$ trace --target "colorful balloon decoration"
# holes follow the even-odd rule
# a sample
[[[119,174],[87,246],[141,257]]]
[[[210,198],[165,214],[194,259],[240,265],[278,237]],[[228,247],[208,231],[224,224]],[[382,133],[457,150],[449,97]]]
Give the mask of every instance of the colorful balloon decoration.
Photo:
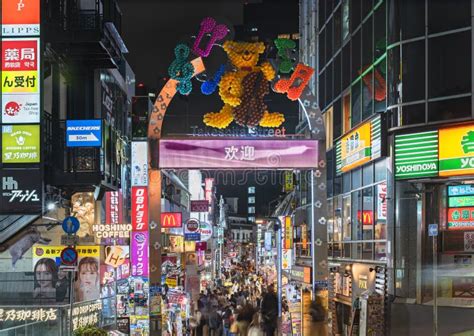
[[[192,48],[192,51],[197,55],[201,57],[208,57],[212,48],[216,42],[223,39],[227,35],[229,30],[227,26],[223,24],[218,24],[214,18],[210,17],[205,17],[202,21],[200,25],[200,29]],[[210,33],[211,35],[209,41],[206,47],[202,50],[199,46],[204,36]]]
[[[282,93],[286,93],[288,98],[294,101],[299,99],[304,89],[308,83],[311,77],[314,72],[314,69],[301,63],[298,63],[293,73],[289,79],[283,78],[276,82],[274,88],[275,92]]]
[[[174,51],[176,58],[171,64],[168,69],[168,72],[171,78],[176,80],[180,83],[177,84],[177,90],[183,95],[188,95],[192,90],[192,84],[191,79],[193,75],[194,71],[194,67],[188,60],[188,58],[190,51],[189,47],[184,44],[179,44],[175,47]]]
[[[210,95],[215,92],[221,79],[223,74],[224,74],[225,69],[225,65],[224,64],[219,67],[214,76],[214,77],[209,80],[206,81],[201,84],[201,92],[205,95]]]
[[[276,47],[278,51],[277,55],[280,61],[278,68],[279,72],[286,74],[290,73],[293,68],[294,63],[289,56],[292,49],[296,48],[296,42],[293,40],[285,38],[277,38],[274,42]]]

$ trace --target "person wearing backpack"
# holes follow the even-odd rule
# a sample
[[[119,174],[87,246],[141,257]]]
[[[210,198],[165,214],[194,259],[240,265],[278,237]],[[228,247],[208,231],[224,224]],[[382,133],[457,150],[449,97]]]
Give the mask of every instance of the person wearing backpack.
[[[219,312],[215,307],[211,312],[209,316],[209,336],[218,336],[220,335],[220,331],[222,324],[222,320],[221,316]]]

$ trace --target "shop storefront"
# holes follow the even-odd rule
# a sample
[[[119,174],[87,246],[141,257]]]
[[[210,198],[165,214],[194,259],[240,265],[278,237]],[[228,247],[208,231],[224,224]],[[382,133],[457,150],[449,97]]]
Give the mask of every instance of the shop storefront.
[[[398,221],[403,220],[418,231],[416,246],[410,246],[408,241],[401,248],[417,248],[416,263],[421,266],[417,271],[418,280],[416,283],[406,275],[405,270],[398,265],[396,281],[400,284],[397,295],[415,298],[417,303],[430,305],[433,301],[433,259],[437,259],[436,279],[438,283],[437,304],[445,310],[456,307],[473,308],[474,289],[474,265],[473,261],[474,247],[474,182],[472,177],[474,173],[474,124],[443,127],[420,132],[398,134],[394,135],[394,162],[396,185],[396,210],[399,215]],[[432,223],[438,225],[438,235],[434,238],[430,237],[429,228]],[[410,218],[409,212],[418,209],[418,216]],[[409,291],[409,286],[413,286],[417,290]],[[403,200],[410,194],[410,200]],[[438,245],[433,248],[434,240]]]
[[[391,162],[385,158],[386,147],[385,138],[381,125],[385,120],[379,115],[355,128],[336,141],[334,163],[332,167],[332,174],[329,178],[328,199],[329,219],[328,217],[329,279],[328,287],[329,293],[329,316],[331,331],[333,335],[351,335],[361,330],[360,335],[383,334],[387,312],[385,308],[386,297],[385,273],[387,258],[387,223],[389,219],[387,201],[389,192],[387,164]],[[368,312],[378,312],[377,325],[370,320]]]

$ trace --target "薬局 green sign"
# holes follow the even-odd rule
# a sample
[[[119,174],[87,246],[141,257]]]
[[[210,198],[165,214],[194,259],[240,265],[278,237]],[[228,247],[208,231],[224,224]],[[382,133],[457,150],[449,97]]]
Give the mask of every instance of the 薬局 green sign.
[[[36,163],[40,162],[40,125],[4,125],[2,128],[2,163]]]
[[[395,175],[396,179],[405,179],[438,176],[438,131],[415,133],[395,136]]]

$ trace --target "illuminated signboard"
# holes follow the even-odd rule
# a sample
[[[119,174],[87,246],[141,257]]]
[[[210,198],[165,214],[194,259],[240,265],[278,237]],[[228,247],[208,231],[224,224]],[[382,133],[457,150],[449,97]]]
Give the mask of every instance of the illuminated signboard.
[[[39,123],[40,117],[40,109],[39,78],[40,50],[38,38],[20,39],[2,39],[2,92],[1,119],[3,123]]]
[[[2,128],[2,163],[36,163],[40,162],[40,125],[4,125]]]
[[[474,195],[469,195],[471,196],[467,196],[449,197],[448,200],[448,205],[450,208],[459,207],[465,207],[474,206]]]
[[[467,126],[461,126],[442,129],[439,130],[439,176],[453,176],[470,174],[474,174],[474,127],[472,124]]]
[[[72,319],[73,331],[88,326],[97,326],[101,322],[103,305],[102,307],[102,301],[98,300],[97,301],[89,302],[86,304],[75,304],[72,311]]]
[[[182,213],[180,212],[165,212],[161,213],[161,227],[164,228],[178,228],[182,227]]]
[[[211,140],[205,139],[175,140],[167,139],[165,140],[160,140],[160,147],[159,151],[161,168],[194,168],[209,169],[222,167],[231,168],[312,168],[316,167],[318,158],[317,141],[313,140],[243,140],[237,139]]]
[[[106,224],[115,224],[122,223],[122,195],[121,191],[110,191],[106,193]]]
[[[132,276],[141,276],[148,277],[148,264],[149,254],[148,250],[149,240],[149,235],[147,231],[141,231],[137,232],[133,231],[131,237],[131,260]]]
[[[8,1],[2,1],[2,36],[40,36],[40,0],[21,0],[15,1],[12,0]]]
[[[0,322],[6,322],[10,321],[15,322],[42,322],[53,321],[57,320],[57,309],[51,308],[40,308],[36,309],[30,308],[26,309],[14,308],[0,308]]]
[[[455,186],[448,186],[448,196],[459,196],[474,195],[474,186],[472,185],[457,185]]]
[[[438,132],[435,131],[428,132],[414,133],[395,136],[395,175],[396,179],[403,179],[438,176]]]
[[[131,191],[132,205],[132,226],[134,231],[144,231],[148,230],[148,194],[147,187],[139,187],[135,186],[131,188],[132,192]]]
[[[377,117],[363,124],[341,138],[336,144],[336,171],[338,174],[349,171],[381,156],[381,117],[377,115]]]
[[[141,141],[142,142],[133,141],[131,144],[131,186],[148,186],[148,152],[147,142]]]
[[[291,249],[293,244],[293,229],[292,225],[291,218],[290,216],[286,216],[284,219],[284,248],[287,249]]]
[[[447,226],[448,230],[455,230],[474,229],[474,207],[461,207],[459,208],[452,208],[448,209],[448,216],[447,221],[448,225]]]

